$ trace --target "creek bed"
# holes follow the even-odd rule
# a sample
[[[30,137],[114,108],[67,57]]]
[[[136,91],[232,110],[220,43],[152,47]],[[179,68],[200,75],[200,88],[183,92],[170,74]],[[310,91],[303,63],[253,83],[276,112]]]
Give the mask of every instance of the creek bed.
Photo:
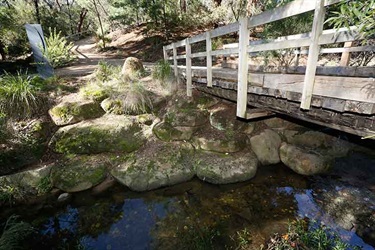
[[[104,193],[94,196],[89,192],[74,193],[69,203],[49,203],[24,207],[17,207],[10,210],[2,210],[2,223],[9,214],[18,214],[22,220],[30,222],[38,231],[27,244],[27,249],[235,249],[238,243],[239,232],[243,232],[242,238],[246,236],[249,249],[257,249],[275,233],[285,233],[289,222],[298,218],[320,221],[339,234],[343,240],[353,245],[361,246],[365,249],[375,249],[355,233],[353,229],[345,229],[329,214],[325,212],[327,200],[321,198],[327,188],[324,183],[329,183],[343,178],[341,185],[352,185],[345,177],[332,175],[315,178],[309,178],[296,174],[281,164],[259,168],[255,178],[247,182],[229,185],[211,185],[196,179],[186,183],[143,193],[133,192],[118,184]],[[348,161],[338,161],[336,165],[342,169]],[[375,161],[370,159],[365,161],[371,169]],[[350,160],[357,161],[359,156],[353,155]],[[335,188],[341,190],[337,182]],[[375,202],[371,208],[375,211]]]

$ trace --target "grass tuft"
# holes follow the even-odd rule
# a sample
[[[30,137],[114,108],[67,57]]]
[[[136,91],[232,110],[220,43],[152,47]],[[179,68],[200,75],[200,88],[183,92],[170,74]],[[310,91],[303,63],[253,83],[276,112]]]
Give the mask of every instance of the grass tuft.
[[[22,244],[24,240],[34,232],[34,230],[31,225],[25,222],[19,221],[18,220],[18,216],[13,215],[9,217],[4,226],[3,231],[0,238],[0,250],[18,249],[22,249]]]

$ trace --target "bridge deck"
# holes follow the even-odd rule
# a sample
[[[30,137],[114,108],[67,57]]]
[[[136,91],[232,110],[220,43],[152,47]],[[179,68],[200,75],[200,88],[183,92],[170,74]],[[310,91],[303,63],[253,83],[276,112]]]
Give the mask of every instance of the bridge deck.
[[[375,134],[375,79],[371,78],[355,77],[321,76],[316,76],[311,109],[307,111],[300,110],[304,75],[296,74],[266,73],[249,72],[248,100],[248,104],[254,107],[263,108],[267,110],[288,115],[293,117],[361,136],[370,136]],[[213,88],[206,87],[206,67],[192,67],[192,76],[194,87],[202,91],[237,102],[237,79],[238,73],[236,69],[218,68],[213,68]],[[179,74],[185,76],[185,66],[179,66]]]

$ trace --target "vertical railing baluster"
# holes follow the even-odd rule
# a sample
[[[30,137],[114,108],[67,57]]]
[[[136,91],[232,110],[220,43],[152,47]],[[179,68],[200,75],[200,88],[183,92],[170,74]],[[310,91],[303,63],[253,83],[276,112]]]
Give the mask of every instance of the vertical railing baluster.
[[[239,26],[239,49],[238,72],[238,77],[237,100],[237,116],[242,118],[246,118],[247,104],[247,100],[248,78],[248,55],[247,51],[249,43],[249,35],[248,22],[248,18],[245,17],[240,19]]]
[[[212,87],[212,56],[211,54],[212,50],[212,46],[211,35],[210,31],[207,31],[206,34],[206,49],[207,57],[206,55],[207,77],[207,85],[208,87]]]
[[[190,39],[188,38],[184,41],[186,41],[186,46],[185,44],[186,52],[186,82],[187,92],[187,96],[191,97],[192,95],[192,67],[191,50]]]
[[[172,44],[173,48],[172,46],[173,52],[173,57],[174,71],[174,75],[176,79],[178,85],[179,81],[178,73],[177,54],[177,49],[175,43]]]
[[[316,4],[315,8],[314,17],[311,35],[311,42],[309,47],[309,51],[303,88],[302,97],[300,108],[306,110],[310,109],[313,92],[318,58],[320,50],[319,39],[322,33],[323,29],[325,14],[324,0],[316,0]]]

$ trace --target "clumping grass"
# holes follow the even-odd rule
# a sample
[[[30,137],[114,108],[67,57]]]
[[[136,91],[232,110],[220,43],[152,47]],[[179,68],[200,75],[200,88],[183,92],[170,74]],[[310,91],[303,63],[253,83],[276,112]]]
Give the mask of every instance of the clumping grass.
[[[146,112],[152,109],[152,102],[149,95],[150,94],[139,80],[135,80],[123,79],[120,84],[120,88],[117,94],[114,95],[116,99],[121,101],[121,107],[125,115],[126,114],[141,114]]]
[[[161,81],[165,81],[169,79],[171,77],[172,73],[172,69],[168,61],[163,60],[159,60],[161,61],[158,61],[153,69],[152,74],[153,79]]]
[[[33,78],[26,74],[18,73],[14,75],[7,73],[0,79],[0,112],[7,115],[8,117],[21,118],[29,117],[33,112],[37,110],[38,106],[38,93],[39,89],[33,84]]]
[[[44,176],[38,184],[36,190],[37,188],[38,194],[45,194],[52,190],[53,187],[51,182],[48,176],[45,177]]]
[[[104,61],[100,61],[98,64],[98,68],[95,70],[94,75],[97,82],[102,83],[118,79],[120,76],[121,68],[116,66],[111,65]]]
[[[268,243],[266,248],[262,248],[260,249],[275,250],[286,250],[303,249],[326,250],[330,249],[334,250],[361,249],[356,246],[352,246],[347,243],[343,242],[339,236],[333,232],[328,228],[316,222],[312,222],[310,223],[304,220],[298,220],[289,224],[288,231],[287,233],[283,235],[275,234]]]
[[[25,239],[31,235],[34,231],[34,230],[31,225],[25,222],[19,221],[18,222],[18,217],[14,215],[13,215],[8,218],[8,219],[5,224],[0,238],[0,250],[21,249],[22,249],[22,244]]]

